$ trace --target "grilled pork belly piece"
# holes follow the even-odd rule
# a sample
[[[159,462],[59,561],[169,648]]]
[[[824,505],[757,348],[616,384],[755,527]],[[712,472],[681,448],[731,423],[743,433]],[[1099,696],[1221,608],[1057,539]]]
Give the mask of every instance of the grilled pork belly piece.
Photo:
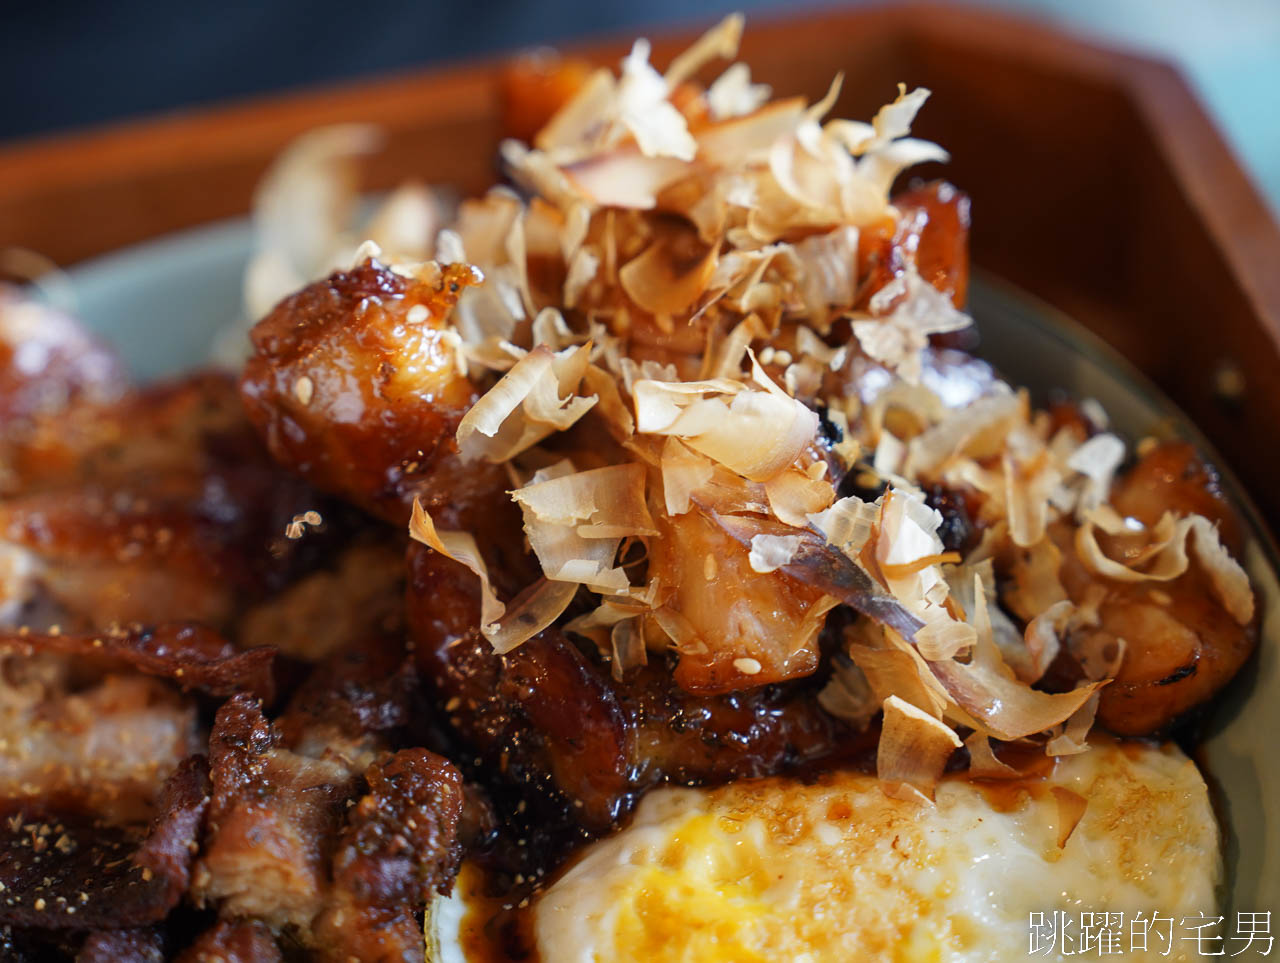
[[[54,800],[6,801],[0,829],[0,923],[49,930],[75,930],[146,926],[164,919],[186,891],[209,797],[208,766],[203,757],[195,756],[183,761],[164,783],[150,824],[108,825],[83,808],[59,806]]]
[[[0,491],[21,483],[21,472],[14,469],[15,454],[25,449],[32,434],[39,432],[48,419],[58,417],[77,407],[95,408],[117,402],[128,388],[123,367],[112,351],[88,334],[78,322],[61,312],[29,298],[16,289],[0,283],[0,446],[6,471],[0,479]]]
[[[448,895],[462,854],[457,835],[464,801],[461,773],[443,758],[422,748],[401,750],[370,765],[364,776],[369,790],[352,809],[332,861],[333,881],[326,908],[313,926],[324,959],[342,963],[353,958],[372,963],[395,963],[424,959],[423,930],[417,916],[436,893]]]
[[[224,920],[217,923],[198,937],[195,942],[176,958],[176,963],[281,963],[283,957],[270,928],[258,920]]]
[[[409,618],[420,668],[458,734],[485,758],[487,776],[557,793],[569,802],[563,812],[594,833],[609,830],[643,791],[661,782],[702,783],[763,776],[849,748],[852,732],[821,710],[816,701],[817,680],[717,696],[695,696],[678,687],[665,664],[643,667],[616,681],[607,665],[579,649],[561,631],[550,628],[504,656],[497,654],[479,632],[479,593],[475,578],[464,567],[417,543],[409,549]]]
[[[359,778],[337,759],[312,759],[279,747],[280,737],[251,696],[235,696],[219,710],[210,738],[212,795],[206,839],[193,881],[192,894],[198,904],[216,906],[224,918],[252,917],[276,929],[290,927],[309,940],[311,922],[323,906],[331,854],[349,800],[357,794]]]
[[[463,288],[479,280],[469,266],[450,266],[430,277],[406,277],[370,259],[349,271],[336,273],[284,300],[252,330],[254,353],[246,365],[240,387],[247,412],[277,460],[317,486],[398,524],[406,523],[415,496],[434,507],[459,507],[475,484],[482,486],[501,473],[493,466],[464,465],[457,457],[454,436],[459,420],[479,395],[457,366],[456,333],[448,329],[448,315]]]
[[[284,537],[291,518],[330,507],[303,483],[279,470],[270,460],[243,415],[233,380],[219,375],[194,375],[184,380],[139,391],[109,406],[82,405],[43,420],[13,452],[13,490],[0,504],[0,613],[7,623],[94,630],[134,622],[198,621],[225,628],[247,603],[288,582],[315,549]]]
[[[77,805],[109,823],[147,820],[168,776],[183,758],[205,750],[194,700],[179,693],[193,690],[217,697],[244,690],[270,698],[273,691],[270,650],[238,652],[208,629],[196,626],[170,625],[91,635],[19,633],[0,633],[0,729],[6,734],[0,745],[0,797],[18,805],[52,799]]]
[[[1171,581],[1126,583],[1093,574],[1082,565],[1072,544],[1063,544],[1062,582],[1074,602],[1092,598],[1098,606],[1098,624],[1085,630],[1084,649],[1098,651],[1124,649],[1114,681],[1102,690],[1097,719],[1114,733],[1144,735],[1163,731],[1211,699],[1234,677],[1257,645],[1257,620],[1242,624],[1226,609],[1203,565],[1193,565]],[[1189,444],[1175,442],[1154,447],[1115,483],[1111,501],[1118,513],[1153,528],[1166,512],[1201,516],[1216,526],[1223,544],[1233,557],[1240,558],[1241,521],[1223,494],[1216,473]],[[1125,536],[1117,536],[1110,557],[1124,557]],[[1072,536],[1060,529],[1056,537],[1068,543]]]
[[[463,803],[461,776],[443,759],[421,748],[389,753],[395,733],[413,720],[418,697],[417,673],[398,639],[377,638],[351,646],[315,668],[274,725],[249,696],[236,696],[220,709],[211,737],[213,795],[208,833],[192,892],[198,902],[216,907],[223,919],[253,918],[326,958],[395,959],[422,957],[421,929],[413,917],[424,907],[428,891],[450,886],[459,854],[458,825]]]
[[[166,776],[183,758],[204,748],[194,705],[160,680],[133,675],[112,674],[85,688],[67,688],[68,668],[48,657],[5,664],[5,705],[0,715],[6,735],[0,758],[0,796],[14,803],[68,797],[109,821],[146,819]]]

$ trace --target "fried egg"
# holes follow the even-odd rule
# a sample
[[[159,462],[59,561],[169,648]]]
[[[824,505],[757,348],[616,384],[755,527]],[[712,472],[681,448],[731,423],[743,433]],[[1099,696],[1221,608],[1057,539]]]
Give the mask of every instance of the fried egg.
[[[532,929],[541,961],[637,960],[655,963],[860,960],[959,961],[1024,958],[1031,947],[1031,914],[1123,912],[1126,959],[1145,958],[1130,951],[1128,922],[1137,910],[1173,918],[1214,912],[1220,869],[1219,838],[1205,783],[1193,763],[1172,746],[1102,742],[1084,754],[1063,758],[1045,777],[995,785],[949,776],[938,785],[934,803],[893,799],[873,776],[850,772],[831,772],[811,783],[778,777],[709,789],[666,788],[652,792],[641,802],[629,827],[586,848],[532,905]],[[456,900],[439,914],[446,960],[466,960],[457,937],[465,909]],[[1152,958],[1177,959],[1193,947],[1174,939],[1169,956],[1153,941]],[[1066,959],[1059,944],[1035,958]]]

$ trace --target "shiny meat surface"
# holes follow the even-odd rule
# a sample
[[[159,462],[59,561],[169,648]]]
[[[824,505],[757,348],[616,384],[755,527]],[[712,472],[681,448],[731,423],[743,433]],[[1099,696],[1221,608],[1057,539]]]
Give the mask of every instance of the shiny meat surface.
[[[383,758],[368,768],[365,778],[369,791],[351,811],[332,860],[333,882],[326,909],[313,926],[325,960],[344,961],[351,959],[380,963],[422,960],[425,954],[422,927],[416,916],[436,893],[448,894],[462,854],[456,834],[463,807],[462,776],[448,761],[424,749],[407,749]]]
[[[197,372],[170,382],[162,382],[95,403],[87,401],[31,421],[25,434],[10,452],[13,473],[10,493],[65,489],[94,479],[103,484],[197,472],[214,467],[222,455],[234,460],[262,451],[237,403],[233,380],[222,374]]]
[[[1169,582],[1121,584],[1086,573],[1073,553],[1064,552],[1063,582],[1072,598],[1082,600],[1097,585],[1106,591],[1099,613],[1100,623],[1089,641],[1102,649],[1124,639],[1124,656],[1115,680],[1102,690],[1098,716],[1100,723],[1120,734],[1142,735],[1166,730],[1188,712],[1204,705],[1232,679],[1257,645],[1257,624],[1238,625],[1213,594],[1205,572],[1193,564],[1185,574]],[[1112,501],[1118,511],[1153,526],[1165,511],[1201,515],[1218,524],[1223,542],[1237,558],[1241,523],[1223,495],[1213,471],[1186,443],[1171,443],[1154,448],[1117,482]]]
[[[497,655],[479,633],[479,595],[475,577],[456,563],[414,543],[409,550],[408,612],[418,663],[438,700],[465,741],[517,778],[533,782],[551,777],[556,788],[580,807],[581,821],[597,829],[607,828],[622,809],[628,790],[629,753],[622,711],[604,678],[560,632],[547,631],[505,656]]]
[[[89,934],[76,956],[76,963],[161,963],[166,959],[164,934],[156,927],[114,930],[100,930]]]
[[[176,958],[177,963],[280,963],[283,957],[270,929],[260,921],[252,920],[221,921],[200,935],[195,942]]]
[[[415,495],[432,506],[445,506],[465,497],[473,472],[460,467],[453,438],[459,420],[479,395],[467,378],[459,373],[446,328],[448,314],[463,287],[477,282],[470,267],[448,267],[433,281],[406,278],[370,259],[354,269],[315,283],[284,301],[252,330],[254,353],[246,365],[241,386],[246,409],[277,460],[327,492],[338,494],[394,522],[405,523]]]
[[[161,921],[185,894],[205,812],[208,805],[208,768],[202,756],[185,760],[164,783],[151,825],[108,826],[78,808],[60,809],[44,801],[27,804],[7,802],[0,832],[0,923],[58,931],[141,926]]]
[[[659,522],[660,533],[651,550],[651,564],[674,589],[669,603],[687,620],[696,638],[678,647],[679,659],[673,675],[677,685],[691,693],[711,694],[813,675],[819,665],[818,635],[823,619],[806,617],[819,603],[823,592],[778,573],[762,574],[751,569],[748,547],[734,540],[701,511],[691,511]],[[741,670],[745,658],[750,672]]]
[[[609,829],[645,789],[665,781],[702,783],[765,775],[846,749],[850,732],[816,706],[813,683],[761,688],[720,696],[697,696],[675,685],[666,666],[641,669],[617,682],[606,664],[584,653],[560,631],[548,630],[507,655],[497,655],[478,633],[478,593],[474,577],[459,565],[417,544],[410,547],[409,616],[420,666],[456,730],[470,746],[484,754],[491,779],[495,769],[513,782],[560,794],[568,801],[567,816],[594,833]]]
[[[75,320],[52,308],[29,299],[8,285],[0,285],[0,452],[12,445],[21,446],[25,436],[42,420],[60,415],[80,405],[106,405],[118,399],[127,388],[122,366],[112,352],[87,333]]]
[[[422,715],[419,679],[400,634],[373,633],[362,637],[317,665],[291,698],[285,710],[275,722],[285,748],[314,759],[337,759],[353,771],[363,771],[380,752],[390,748],[398,732]]]
[[[504,68],[501,80],[503,135],[529,142],[556,112],[576,93],[591,74],[593,66],[583,59],[563,57],[553,51],[539,50],[514,60]]]
[[[309,940],[311,922],[323,906],[329,860],[347,803],[357,794],[358,780],[341,761],[311,759],[279,747],[279,736],[254,700],[244,695],[234,697],[220,709],[209,739],[212,793],[205,844],[193,883],[193,895],[200,904],[216,907],[224,918],[257,918],[274,928],[290,927]]]
[[[245,604],[291,578],[302,546],[284,536],[293,516],[327,506],[304,484],[283,474],[269,459],[243,415],[233,381],[218,375],[196,375],[180,382],[150,388],[107,406],[81,406],[62,418],[46,419],[12,461],[17,489],[0,501],[0,617],[8,623],[93,631],[133,622],[199,621],[225,628]]]
[[[913,263],[921,277],[950,297],[957,307],[963,307],[967,299],[969,268],[968,234],[970,227],[970,205],[968,196],[945,181],[934,181],[895,195],[892,203],[902,216],[895,222],[888,218],[880,225],[864,232],[859,239],[859,274],[862,279],[862,307],[866,305],[872,295],[905,269],[908,263]]]

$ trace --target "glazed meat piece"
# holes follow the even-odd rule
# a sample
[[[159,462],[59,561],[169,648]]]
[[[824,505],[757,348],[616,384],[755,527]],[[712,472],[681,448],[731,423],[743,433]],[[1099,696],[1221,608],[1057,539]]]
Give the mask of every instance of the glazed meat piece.
[[[816,681],[760,688],[721,696],[697,696],[680,689],[665,666],[640,669],[618,682],[602,662],[585,654],[559,630],[549,629],[502,656],[479,633],[479,598],[476,578],[456,563],[416,543],[410,548],[409,619],[420,667],[457,733],[486,759],[488,778],[497,770],[509,781],[562,795],[573,820],[595,833],[609,830],[644,790],[663,781],[712,782],[767,774],[841,750],[851,734],[815,704]]]
[[[501,78],[503,135],[531,143],[535,136],[559,109],[575,95],[593,71],[593,65],[583,59],[562,57],[554,51],[538,50],[515,59],[504,67]]]
[[[238,696],[220,709],[210,740],[214,800],[197,889],[201,901],[216,904],[225,918],[254,917],[277,929],[288,929],[309,946],[315,942],[311,925],[330,899],[330,863],[349,804],[361,793],[363,772],[390,746],[394,731],[410,722],[418,691],[417,676],[399,637],[375,636],[355,642],[318,665],[294,694],[274,725],[264,717],[259,706],[246,696]],[[272,839],[271,846],[257,846],[254,839]]]
[[[164,779],[183,758],[205,748],[194,701],[179,694],[178,689],[222,696],[244,689],[270,698],[274,687],[271,671],[272,651],[239,652],[206,628],[178,625],[86,636],[0,633],[0,732],[0,796],[11,800],[56,799],[73,802],[113,823],[149,817]]]
[[[240,388],[250,417],[278,461],[322,489],[339,495],[399,525],[407,522],[414,496],[432,508],[464,503],[473,485],[499,473],[491,466],[463,466],[457,457],[454,436],[460,418],[479,396],[469,380],[459,372],[448,316],[462,289],[479,281],[471,267],[450,265],[434,277],[406,277],[370,259],[348,272],[336,273],[284,300],[251,331],[254,353],[246,365]]]
[[[101,930],[89,934],[76,957],[76,963],[162,963],[166,959],[164,934],[156,927],[113,930]]]
[[[970,225],[969,197],[945,181],[935,181],[895,195],[891,201],[901,216],[895,221],[888,219],[860,234],[858,251],[860,286],[859,307],[865,307],[871,296],[912,263],[923,279],[950,297],[957,307],[963,307],[967,297],[969,269],[968,236]]]
[[[751,568],[748,548],[734,540],[701,511],[694,510],[660,521],[660,532],[650,551],[650,563],[674,588],[669,604],[687,621],[697,640],[680,648],[680,657],[674,673],[675,684],[689,692],[711,694],[813,675],[819,664],[817,639],[825,609],[818,608],[823,592],[778,573],[761,574]],[[748,659],[749,672],[739,668]]]
[[[6,802],[0,832],[0,923],[46,930],[76,930],[143,926],[161,921],[180,900],[189,883],[191,866],[208,799],[208,768],[203,756],[186,759],[165,782],[150,826],[105,824],[92,813],[47,802]]]
[[[283,957],[269,928],[260,921],[252,920],[221,921],[200,935],[195,942],[176,958],[176,963],[281,963]]]
[[[380,710],[373,707],[376,686],[397,687],[397,676],[385,677],[374,667],[367,667],[365,683],[343,677],[337,669],[299,694],[277,728],[247,696],[236,696],[221,709],[211,737],[213,795],[206,842],[192,891],[199,903],[215,906],[223,919],[253,918],[326,958],[393,959],[421,959],[422,938],[413,914],[422,911],[428,890],[448,891],[458,858],[457,831],[463,800],[461,777],[445,760],[422,749],[376,754],[370,747],[383,742],[377,735],[405,718],[389,698]],[[326,732],[342,741],[328,745]],[[336,686],[325,696],[326,680]],[[359,742],[361,725],[369,731]]]
[[[279,747],[280,737],[252,698],[239,694],[220,708],[209,740],[212,793],[206,840],[191,891],[198,904],[216,906],[224,918],[253,917],[276,929],[290,927],[308,939],[312,920],[323,906],[330,855],[348,803],[358,791],[358,778],[338,759],[312,759]]]
[[[22,496],[0,504],[0,528],[5,534],[4,550],[13,560],[10,593],[12,622],[93,630],[154,619],[173,620],[188,618],[216,625],[228,623],[236,603],[234,586],[228,583],[232,559],[221,543],[224,535],[212,518],[200,519],[196,502],[202,493],[189,489],[167,496],[153,488],[145,500],[138,490],[108,493],[93,489]],[[218,497],[220,504],[204,506],[215,512],[227,502]]]
[[[92,630],[125,623],[194,620],[225,627],[244,604],[292,577],[303,555],[300,545],[284,536],[293,516],[328,507],[301,482],[287,478],[269,459],[242,414],[233,381],[210,374],[148,389],[111,406],[75,409],[64,417],[48,419],[20,452],[16,464],[23,491],[0,502],[0,586],[4,612],[10,622]]]
[[[1234,557],[1240,558],[1242,522],[1227,498],[1216,470],[1204,460],[1188,442],[1168,442],[1153,447],[1138,459],[1136,464],[1120,478],[1112,493],[1112,505],[1123,515],[1135,518],[1147,525],[1154,525],[1165,511],[1170,511],[1180,516],[1199,514],[1216,524],[1224,544]]]
[[[1257,624],[1240,625],[1217,599],[1201,566],[1194,561],[1184,574],[1169,582],[1120,583],[1087,573],[1069,544],[1063,546],[1062,581],[1073,600],[1082,601],[1100,585],[1105,593],[1090,646],[1104,649],[1124,639],[1124,655],[1114,682],[1102,689],[1097,719],[1115,733],[1142,735],[1164,730],[1190,711],[1206,703],[1234,677],[1257,644]],[[1152,527],[1165,512],[1202,515],[1218,525],[1220,536],[1233,557],[1239,558],[1240,522],[1223,495],[1214,472],[1187,443],[1171,443],[1151,449],[1115,486],[1111,502],[1118,512]]]
[[[21,482],[20,473],[14,470],[14,452],[22,450],[43,422],[81,406],[96,407],[116,402],[126,391],[125,373],[115,356],[80,327],[74,320],[56,310],[23,296],[18,290],[0,284],[0,447],[6,467],[0,490],[8,491]]]
[[[356,958],[369,963],[397,963],[424,959],[423,929],[416,916],[436,894],[449,894],[461,855],[457,832],[464,802],[461,774],[448,761],[424,749],[409,749],[384,757],[369,767],[365,775],[369,792],[353,807],[332,861],[333,884],[326,909],[314,925],[322,949],[321,957],[340,963]]]
[[[310,573],[247,611],[237,624],[236,640],[243,649],[272,645],[282,654],[308,662],[317,662],[338,651],[353,640],[397,631],[403,623],[404,551],[398,541],[380,528],[371,538],[356,542],[319,570]]]
[[[69,658],[46,654],[3,657],[0,662],[0,730],[6,734],[0,746],[0,797],[16,802],[54,798],[69,800],[111,822],[145,820],[151,813],[165,778],[183,758],[204,748],[195,705],[163,680],[115,671],[89,679],[78,674],[79,667]]]
[[[275,725],[287,749],[311,758],[340,760],[351,772],[363,772],[380,752],[389,749],[399,732],[424,713],[416,710],[421,700],[418,676],[411,656],[406,651],[402,634],[378,633],[364,635],[317,666],[294,694]]]
[[[679,784],[713,784],[747,778],[760,778],[832,756],[853,757],[866,747],[861,737],[820,709],[817,698],[823,679],[814,678],[709,697],[690,694],[671,682],[669,670],[661,664],[640,669],[617,686],[627,715],[636,732],[636,765],[632,779],[635,786],[645,789],[664,782]]]
[[[104,483],[179,473],[199,473],[233,457],[261,459],[260,449],[238,403],[233,382],[226,375],[196,372],[184,378],[139,389],[101,403],[84,403],[48,412],[34,421],[10,453],[18,491],[30,492],[71,487],[91,480]]]
[[[82,677],[98,677],[102,674],[127,669],[169,680],[184,691],[196,690],[215,696],[226,696],[244,690],[270,702],[274,694],[274,680],[271,672],[274,650],[266,648],[240,652],[211,630],[200,625],[171,623],[153,627],[136,626],[92,634],[43,634],[26,631],[0,633],[0,657],[61,656],[69,660],[66,667]]]
[[[472,747],[488,756],[516,779],[536,783],[549,778],[566,797],[579,803],[583,823],[604,831],[622,811],[628,790],[626,774],[631,754],[622,712],[601,674],[593,671],[580,652],[557,631],[545,631],[505,656],[497,655],[479,633],[479,592],[475,576],[453,561],[415,544],[409,550],[408,612],[418,663],[453,725]]]

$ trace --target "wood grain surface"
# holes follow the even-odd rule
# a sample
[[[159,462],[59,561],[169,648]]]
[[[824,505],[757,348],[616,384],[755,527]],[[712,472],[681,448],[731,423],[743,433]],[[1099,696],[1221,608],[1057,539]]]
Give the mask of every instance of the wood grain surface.
[[[1272,435],[1280,417],[1280,230],[1185,81],[1168,65],[1086,43],[1009,16],[939,4],[907,4],[820,13],[749,24],[741,56],[778,92],[820,96],[838,70],[847,78],[836,114],[863,119],[892,96],[898,81],[935,90],[915,132],[948,147],[952,164],[917,174],[945,176],[971,194],[974,208],[973,260],[1077,317],[1149,374],[1217,444],[1264,510],[1274,530],[1280,523],[1280,461]],[[369,121],[383,128],[386,148],[368,162],[366,185],[377,190],[411,178],[454,185],[469,194],[496,180],[495,150],[501,132],[501,60],[187,113],[0,148],[0,244],[30,247],[66,264],[168,231],[247,211],[255,183],[274,156],[293,137],[316,126],[345,121]],[[615,64],[630,38],[575,50],[596,62]],[[654,60],[661,65],[690,38],[684,34],[656,40]],[[1244,394],[1226,398],[1218,387],[1224,370],[1242,378]]]

